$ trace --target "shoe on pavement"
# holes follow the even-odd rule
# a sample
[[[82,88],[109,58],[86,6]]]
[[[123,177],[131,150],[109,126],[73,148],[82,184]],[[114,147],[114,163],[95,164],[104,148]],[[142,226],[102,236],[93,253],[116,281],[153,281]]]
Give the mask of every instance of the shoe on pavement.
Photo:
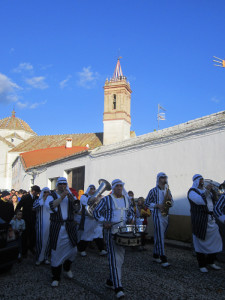
[[[116,298],[119,299],[125,298],[124,297],[125,295],[123,291],[118,291],[116,294]]]
[[[87,253],[84,251],[83,251],[79,253],[81,254],[80,255],[83,257],[87,256]]]
[[[206,267],[202,267],[201,269],[200,267],[200,272],[204,273],[208,273],[208,269]]]
[[[51,283],[52,288],[53,287],[58,287],[59,285],[59,281],[55,280]]]
[[[47,259],[43,262],[47,265],[51,264],[49,263],[51,262]]]
[[[215,270],[220,270],[223,269],[219,266],[215,264],[209,264],[210,267]]]
[[[38,266],[40,266],[41,262],[40,261],[36,261],[35,265]]]
[[[105,250],[101,250],[103,251],[100,251],[99,255],[102,256],[106,255],[107,253],[107,251]]]
[[[67,277],[67,278],[72,279],[73,278],[73,274],[71,270],[67,271],[69,272],[65,272],[65,273]]]
[[[106,288],[114,290],[115,289],[111,280],[109,279],[108,279],[105,284],[105,286]]]
[[[153,258],[153,262],[160,263],[162,262],[160,258]]]
[[[166,268],[170,266],[170,263],[166,262],[162,263],[161,262],[161,266],[164,268]]]

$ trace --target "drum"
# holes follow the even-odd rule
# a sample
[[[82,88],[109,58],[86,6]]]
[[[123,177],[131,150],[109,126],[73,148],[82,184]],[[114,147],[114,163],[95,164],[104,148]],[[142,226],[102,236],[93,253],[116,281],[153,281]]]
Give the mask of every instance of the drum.
[[[141,244],[141,236],[140,234],[128,233],[118,233],[116,234],[115,235],[115,240],[117,245],[128,247],[136,246],[140,246]]]
[[[136,225],[135,228],[135,232],[137,233],[141,233],[145,232],[146,228],[146,225]]]
[[[127,233],[134,233],[135,231],[135,225],[126,225],[124,226],[119,226],[118,228],[118,232],[122,234]]]

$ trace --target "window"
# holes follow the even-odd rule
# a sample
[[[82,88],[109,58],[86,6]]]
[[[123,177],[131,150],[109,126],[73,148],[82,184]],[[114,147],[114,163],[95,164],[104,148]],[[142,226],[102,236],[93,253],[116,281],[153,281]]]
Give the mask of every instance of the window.
[[[116,109],[116,94],[114,94],[113,97],[113,109]]]

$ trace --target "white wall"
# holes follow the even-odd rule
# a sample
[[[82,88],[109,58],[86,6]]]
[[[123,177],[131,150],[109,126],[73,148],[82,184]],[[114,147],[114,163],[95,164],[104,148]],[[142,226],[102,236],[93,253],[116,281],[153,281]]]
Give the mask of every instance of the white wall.
[[[162,171],[168,174],[170,187],[175,200],[175,204],[171,211],[172,214],[185,215],[189,215],[189,204],[186,197],[188,189],[192,186],[192,176],[196,173],[200,173],[206,178],[210,178],[221,183],[225,178],[225,131],[208,135],[194,136],[184,140],[179,140],[168,143],[160,144],[152,146],[149,144],[134,150],[113,154],[100,156],[91,160],[90,165],[91,172],[87,174],[86,181],[96,183],[96,179],[101,177],[111,181],[116,178],[122,179],[126,184],[126,189],[134,191],[135,197],[143,196],[146,197],[149,190],[155,186],[157,173]]]
[[[104,127],[104,140],[103,144],[106,145],[107,145],[120,142],[130,138],[130,130],[131,124],[124,120],[105,120],[107,121],[103,121]]]

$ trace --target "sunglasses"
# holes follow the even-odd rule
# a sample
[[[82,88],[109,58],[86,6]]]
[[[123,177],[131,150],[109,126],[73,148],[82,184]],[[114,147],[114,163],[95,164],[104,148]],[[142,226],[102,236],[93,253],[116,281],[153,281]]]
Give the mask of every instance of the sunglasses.
[[[67,183],[58,183],[58,185],[67,185]]]
[[[44,191],[44,195],[46,193],[51,193],[48,191]]]

